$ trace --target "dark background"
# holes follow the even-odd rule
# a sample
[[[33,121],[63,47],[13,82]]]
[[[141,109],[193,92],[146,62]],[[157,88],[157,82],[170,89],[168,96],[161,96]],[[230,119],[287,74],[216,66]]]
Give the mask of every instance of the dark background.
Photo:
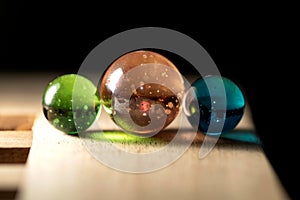
[[[299,103],[296,98],[298,82],[296,70],[299,66],[296,59],[298,51],[296,27],[300,24],[292,5],[286,6],[281,4],[255,5],[229,5],[232,9],[225,8],[217,9],[213,6],[186,5],[176,4],[164,6],[158,2],[150,2],[138,3],[131,5],[127,2],[118,2],[94,4],[87,1],[77,2],[69,2],[17,1],[0,1],[1,26],[0,41],[0,73],[9,72],[14,73],[49,72],[76,73],[82,62],[91,50],[104,40],[122,31],[134,28],[151,26],[169,28],[185,34],[194,39],[205,48],[216,64],[222,75],[236,81],[242,86],[246,93],[250,103],[256,128],[263,142],[263,146],[267,156],[287,191],[294,200],[298,194],[295,183],[299,174],[297,149],[299,132],[298,117]],[[178,67],[183,71],[183,61],[179,60]]]

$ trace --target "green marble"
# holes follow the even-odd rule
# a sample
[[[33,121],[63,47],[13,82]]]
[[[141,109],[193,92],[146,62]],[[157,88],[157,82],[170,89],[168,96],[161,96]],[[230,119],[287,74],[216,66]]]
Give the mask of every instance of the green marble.
[[[95,85],[89,80],[87,78],[77,74],[66,74],[56,78],[48,83],[43,93],[42,99],[43,111],[46,118],[55,128],[66,133],[71,134],[76,134],[83,131],[87,129],[92,125],[99,115],[100,111],[100,98],[99,93]]]

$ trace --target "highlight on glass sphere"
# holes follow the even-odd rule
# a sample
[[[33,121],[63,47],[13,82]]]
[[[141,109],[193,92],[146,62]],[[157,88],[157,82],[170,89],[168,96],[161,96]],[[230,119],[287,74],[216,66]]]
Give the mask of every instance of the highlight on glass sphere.
[[[193,82],[190,89],[186,93],[184,99],[184,106],[183,110],[192,126],[198,126],[198,129],[204,133],[212,135],[217,135],[231,130],[235,128],[243,117],[245,109],[245,100],[244,95],[240,87],[236,83],[229,79],[225,77],[213,75],[208,76],[199,78]],[[221,94],[225,94],[227,96],[222,98]],[[225,93],[220,92],[222,88]]]
[[[126,132],[138,135],[151,136],[161,131],[171,124],[178,115],[181,109],[181,104],[184,93],[184,81],[178,69],[169,59],[162,55],[153,51],[145,50],[137,50],[125,54],[116,59],[107,69],[101,79],[100,86],[100,96],[104,109],[115,123]]]
[[[80,132],[84,131],[90,127],[99,115],[100,111],[100,99],[99,92],[96,86],[88,79],[80,75],[74,74],[66,74],[56,78],[50,82],[48,84],[43,92],[42,103],[44,115],[50,124],[52,124],[55,128],[68,134],[76,134]]]

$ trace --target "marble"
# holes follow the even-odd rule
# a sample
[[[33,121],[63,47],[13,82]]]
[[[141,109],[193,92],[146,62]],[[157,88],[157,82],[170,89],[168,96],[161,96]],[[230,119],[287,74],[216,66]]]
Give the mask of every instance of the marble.
[[[137,50],[125,54],[116,59],[107,69],[102,77],[99,88],[101,101],[105,110],[110,116],[116,125],[126,132],[139,135],[153,135],[164,129],[171,124],[178,115],[181,109],[182,98],[184,94],[184,80],[176,66],[166,57],[156,52],[145,50]]]
[[[56,78],[48,83],[43,92],[42,100],[43,112],[45,117],[51,125],[53,125],[55,128],[68,134],[76,134],[86,130],[92,125],[99,115],[100,111],[100,99],[99,92],[96,86],[87,78],[77,74],[64,74]]]
[[[198,129],[204,133],[214,135],[223,133],[234,129],[238,124],[242,118],[244,114],[245,110],[245,97],[243,92],[238,84],[229,79],[225,77],[219,76],[212,76],[201,77],[196,80],[192,83],[191,87],[186,94],[184,105],[184,111],[187,116],[190,123],[194,126],[198,126]],[[225,92],[226,98],[222,97],[220,92],[222,88]],[[210,92],[207,85],[210,85],[211,90]],[[221,107],[226,108],[226,110],[219,109]],[[224,102],[226,104],[224,107]]]

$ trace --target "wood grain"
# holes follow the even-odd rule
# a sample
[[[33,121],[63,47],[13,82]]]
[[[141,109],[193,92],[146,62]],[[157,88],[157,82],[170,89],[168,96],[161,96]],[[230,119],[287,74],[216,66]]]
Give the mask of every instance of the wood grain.
[[[25,163],[27,160],[30,149],[28,148],[0,148],[0,164],[5,163],[5,164],[10,163]]]
[[[31,130],[34,120],[37,117],[34,115],[13,115],[5,114],[7,115],[0,114],[0,131],[7,130]]]
[[[0,148],[30,148],[32,143],[32,132],[31,130],[29,131],[0,131]]]
[[[32,142],[32,131],[0,131],[0,164],[5,163],[24,163],[28,160],[27,159],[30,149]]]
[[[33,128],[34,134],[32,146],[26,167],[26,172],[17,197],[20,200],[43,199],[128,199],[232,199],[271,199],[276,200],[289,199],[279,182],[259,145],[246,143],[221,141],[204,159],[199,159],[199,147],[201,143],[201,136],[198,132],[198,140],[175,162],[166,167],[152,173],[136,174],[122,172],[111,168],[103,164],[92,156],[79,138],[75,136],[70,136],[56,130],[48,124],[44,117],[40,116],[36,121]],[[124,143],[122,147],[135,149],[137,144],[131,143]],[[161,147],[147,144],[143,148],[152,150]],[[129,163],[135,165],[139,165],[138,159],[135,163]],[[107,121],[106,126],[109,126],[109,121]]]

